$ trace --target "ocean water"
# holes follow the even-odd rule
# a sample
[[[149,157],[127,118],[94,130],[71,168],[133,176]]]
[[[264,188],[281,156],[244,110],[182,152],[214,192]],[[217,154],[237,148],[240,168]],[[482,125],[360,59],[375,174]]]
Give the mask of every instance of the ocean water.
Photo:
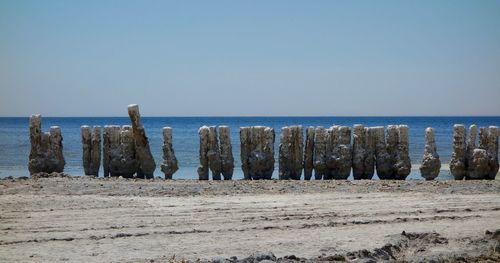
[[[452,149],[452,129],[454,124],[486,126],[500,126],[500,117],[143,117],[142,121],[150,141],[150,146],[158,166],[154,176],[163,176],[159,168],[162,156],[162,127],[169,126],[173,128],[173,145],[180,167],[173,177],[179,179],[197,179],[197,173],[199,140],[197,130],[203,125],[228,125],[231,130],[231,137],[235,162],[235,170],[234,179],[241,179],[243,175],[241,170],[239,136],[239,127],[258,125],[274,127],[276,134],[275,150],[276,154],[276,163],[273,178],[277,178],[278,174],[277,159],[280,129],[284,126],[294,125],[330,127],[334,124],[351,126],[358,123],[367,126],[386,126],[390,124],[405,124],[409,126],[410,134],[410,156],[413,166],[409,179],[421,179],[418,169],[418,165],[421,161],[424,148],[424,129],[431,126],[435,129],[439,155],[443,164],[442,170],[438,179],[448,179],[452,178],[447,168],[449,163]],[[28,176],[27,164],[30,146],[28,127],[29,118],[5,118],[0,118],[0,147],[1,151],[0,166],[0,177],[13,176]],[[47,131],[50,126],[60,126],[62,130],[64,151],[66,162],[65,172],[74,175],[83,175],[80,125],[123,125],[130,124],[129,117],[42,117],[42,130]]]

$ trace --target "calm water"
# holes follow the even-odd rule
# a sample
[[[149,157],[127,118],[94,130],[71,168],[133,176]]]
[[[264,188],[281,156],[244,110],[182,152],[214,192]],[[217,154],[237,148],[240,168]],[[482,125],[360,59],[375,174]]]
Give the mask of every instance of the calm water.
[[[500,117],[143,117],[142,120],[149,138],[152,151],[158,166],[161,162],[162,140],[161,128],[165,126],[173,127],[173,134],[174,148],[180,167],[173,178],[193,179],[197,178],[198,153],[199,141],[197,131],[201,125],[228,125],[231,129],[233,148],[233,154],[235,158],[235,179],[242,178],[239,156],[239,126],[261,125],[274,127],[276,132],[276,155],[279,142],[280,128],[288,125],[321,126],[329,127],[334,124],[351,126],[358,123],[368,126],[385,126],[391,124],[405,124],[410,126],[410,156],[413,164],[420,164],[424,146],[424,131],[427,126],[435,128],[439,154],[444,165],[443,170],[440,175],[440,179],[449,179],[450,175],[446,168],[450,159],[452,139],[452,126],[458,123],[467,125],[474,124],[481,126],[500,125]],[[28,175],[27,164],[29,149],[28,118],[0,118],[0,146],[2,153],[0,160],[0,177]],[[75,118],[71,117],[61,118],[55,118],[43,117],[43,130],[47,131],[50,126],[56,125],[61,127],[63,136],[64,154],[67,164],[64,172],[71,174],[83,174],[80,125],[108,125],[113,124],[120,125],[131,124],[128,117]],[[415,165],[414,170],[409,178],[421,179]],[[158,167],[154,175],[163,176]],[[273,178],[277,178],[277,162]]]

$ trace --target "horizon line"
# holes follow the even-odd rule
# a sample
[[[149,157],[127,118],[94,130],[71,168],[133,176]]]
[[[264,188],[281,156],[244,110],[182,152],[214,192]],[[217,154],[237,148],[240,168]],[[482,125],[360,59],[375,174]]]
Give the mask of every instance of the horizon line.
[[[342,118],[357,117],[362,118],[371,117],[375,118],[392,117],[431,117],[429,118],[438,117],[500,117],[500,115],[287,115],[289,116],[283,115],[174,115],[170,116],[166,115],[165,116],[157,115],[141,115],[141,117],[146,118],[288,118],[311,118],[309,117],[324,118],[335,117]],[[128,118],[128,115],[114,116],[85,116],[81,115],[69,116],[46,116],[42,115],[42,117],[49,118]],[[0,118],[28,118],[31,116],[0,116]]]

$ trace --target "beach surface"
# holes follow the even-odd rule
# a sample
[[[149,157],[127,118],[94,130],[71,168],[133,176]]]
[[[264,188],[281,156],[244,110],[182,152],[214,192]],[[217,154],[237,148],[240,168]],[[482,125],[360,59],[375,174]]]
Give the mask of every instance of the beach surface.
[[[42,178],[21,178],[0,179],[0,262],[175,262],[183,260],[215,260],[220,262],[242,260],[253,262],[262,260],[281,261],[354,261],[363,259],[408,261],[435,260],[473,262],[494,262],[500,260],[500,180],[486,181],[255,181],[140,180],[112,178],[68,177]]]

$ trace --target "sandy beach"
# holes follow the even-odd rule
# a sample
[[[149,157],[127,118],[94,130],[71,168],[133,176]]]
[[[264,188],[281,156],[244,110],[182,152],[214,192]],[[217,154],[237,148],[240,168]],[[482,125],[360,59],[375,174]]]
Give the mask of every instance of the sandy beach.
[[[417,261],[424,260],[478,262],[500,260],[499,248],[500,228],[500,181],[276,181],[236,181],[152,180],[98,179],[86,177],[31,178],[9,178],[0,180],[0,262],[169,262],[183,260],[258,261],[265,259],[275,261],[336,261],[377,260]]]

